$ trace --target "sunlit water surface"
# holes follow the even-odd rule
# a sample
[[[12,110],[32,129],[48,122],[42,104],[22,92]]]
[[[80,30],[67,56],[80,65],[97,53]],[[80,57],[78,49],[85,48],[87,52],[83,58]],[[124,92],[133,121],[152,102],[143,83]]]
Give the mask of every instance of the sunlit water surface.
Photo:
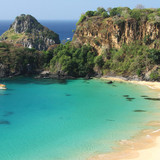
[[[115,141],[130,138],[139,131],[145,128],[145,125],[148,121],[158,119],[154,114],[159,111],[158,104],[160,102],[149,101],[140,96],[146,95],[151,97],[155,97],[157,93],[155,93],[146,87],[132,84],[122,83],[107,84],[105,81],[99,80],[85,80],[81,79],[75,80],[37,80],[30,78],[16,78],[9,80],[5,80],[8,90],[4,91],[0,90],[0,122],[5,124],[0,124],[0,159],[5,160],[84,160],[92,155],[111,151],[111,146],[115,146]],[[142,110],[145,112],[134,112],[137,110]],[[136,99],[127,100],[127,97]],[[128,97],[123,96],[128,94]]]

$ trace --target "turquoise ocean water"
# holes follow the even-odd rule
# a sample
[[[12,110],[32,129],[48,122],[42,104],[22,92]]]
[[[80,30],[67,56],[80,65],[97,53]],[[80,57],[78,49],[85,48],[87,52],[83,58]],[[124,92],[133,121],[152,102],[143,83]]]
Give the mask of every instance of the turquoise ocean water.
[[[147,95],[151,97],[155,97],[157,93],[155,93],[146,87],[132,84],[122,83],[106,84],[106,82],[101,80],[85,80],[81,79],[77,80],[37,80],[30,78],[16,78],[9,80],[5,80],[8,90],[4,91],[0,90],[0,121],[6,122],[10,124],[0,124],[0,159],[5,160],[85,160],[92,155],[111,151],[111,146],[114,146],[116,141],[123,139],[127,139],[134,135],[139,131],[145,128],[145,125],[148,121],[158,119],[154,114],[159,111],[158,102],[145,100],[141,95]],[[129,101],[123,96],[128,94],[130,98],[136,98],[131,101]],[[144,110],[147,112],[133,112],[136,110]]]

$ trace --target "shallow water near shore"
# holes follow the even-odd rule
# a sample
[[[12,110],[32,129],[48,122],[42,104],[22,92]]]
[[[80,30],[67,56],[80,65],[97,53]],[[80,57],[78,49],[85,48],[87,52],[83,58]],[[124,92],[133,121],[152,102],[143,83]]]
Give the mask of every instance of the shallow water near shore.
[[[116,141],[123,139],[128,139],[141,130],[149,128],[145,124],[150,121],[156,120],[160,120],[158,112],[159,112],[159,101],[146,100],[146,96],[153,98],[157,98],[158,94],[147,87],[139,85],[116,82],[112,84],[107,84],[106,81],[100,80],[85,80],[81,79],[75,80],[37,80],[30,78],[22,78],[24,77],[5,80],[8,90],[0,92],[0,159],[7,160],[58,160],[84,160],[93,155],[104,153],[111,151]]]

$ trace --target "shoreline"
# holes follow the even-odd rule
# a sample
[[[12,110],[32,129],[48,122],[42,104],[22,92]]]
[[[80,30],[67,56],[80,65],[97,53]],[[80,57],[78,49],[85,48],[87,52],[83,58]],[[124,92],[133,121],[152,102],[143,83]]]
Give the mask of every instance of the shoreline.
[[[126,84],[126,82],[135,84],[144,85],[152,89],[156,90],[160,90],[160,82],[147,81],[135,80],[130,80],[126,78],[122,77],[102,77],[99,79],[113,81],[121,82],[125,82]]]
[[[113,151],[105,154],[100,154],[92,157],[87,160],[159,160],[160,158],[159,150],[160,146],[160,129],[155,129],[157,130],[144,130],[137,134],[133,139],[127,140],[120,140],[118,144],[117,143],[117,147],[113,148]],[[160,128],[160,122],[156,123],[158,124]],[[153,123],[155,123],[154,121]]]
[[[117,145],[117,146],[113,148],[113,151],[105,154],[101,154],[94,156],[91,157],[87,160],[159,160],[160,158],[159,150],[160,148],[160,122],[158,121],[152,121],[147,124],[147,126],[153,127],[155,129],[143,130],[132,138],[133,139],[125,140],[120,140]],[[128,80],[127,78],[121,77],[101,77],[100,79],[104,80],[121,82],[142,85],[149,87],[150,89],[159,91],[160,89],[160,82],[143,81],[135,80]]]

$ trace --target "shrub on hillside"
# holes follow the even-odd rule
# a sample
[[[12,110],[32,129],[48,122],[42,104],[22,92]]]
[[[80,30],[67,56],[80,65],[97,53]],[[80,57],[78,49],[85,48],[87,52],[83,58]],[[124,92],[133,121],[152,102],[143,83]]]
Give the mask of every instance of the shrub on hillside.
[[[76,24],[77,25],[86,19],[86,15],[84,14],[82,14],[79,20]]]

